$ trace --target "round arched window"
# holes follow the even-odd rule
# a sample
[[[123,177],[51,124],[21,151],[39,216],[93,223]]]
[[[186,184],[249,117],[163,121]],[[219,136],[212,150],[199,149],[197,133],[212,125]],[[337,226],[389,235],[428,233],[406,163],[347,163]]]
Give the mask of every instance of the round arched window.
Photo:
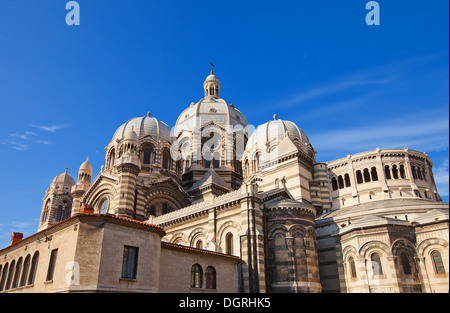
[[[106,214],[108,212],[109,206],[109,202],[108,198],[104,198],[101,203],[100,206],[99,213],[102,214]]]

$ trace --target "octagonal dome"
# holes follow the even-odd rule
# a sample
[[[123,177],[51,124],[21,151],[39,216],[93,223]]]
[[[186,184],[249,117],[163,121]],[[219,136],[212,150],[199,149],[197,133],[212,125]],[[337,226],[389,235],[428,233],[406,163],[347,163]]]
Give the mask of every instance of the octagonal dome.
[[[228,104],[222,99],[211,98],[207,99],[206,98],[201,100],[197,103],[193,104],[182,112],[178,118],[175,127],[175,136],[177,136],[184,130],[192,131],[195,129],[199,130],[204,126],[212,122],[213,122],[224,128],[228,127],[235,127],[239,125],[243,127],[247,127],[247,122],[243,114],[235,108],[233,104]]]
[[[76,184],[75,181],[70,174],[67,173],[67,169],[66,171],[56,176],[53,180],[51,184],[52,187],[56,187],[57,186],[60,188],[66,187],[70,187]]]
[[[161,121],[153,117],[150,117],[150,112],[146,115],[148,116],[132,118],[124,124],[119,127],[115,132],[112,139],[113,141],[120,140],[126,137],[132,137],[139,140],[150,137],[157,141],[172,141],[172,134],[170,129],[168,125]],[[137,135],[137,138],[134,136]]]
[[[203,85],[205,93],[205,97],[196,103],[193,103],[180,114],[175,125],[175,136],[179,136],[184,130],[190,131],[199,130],[204,126],[212,122],[220,126],[225,129],[229,127],[233,128],[237,126],[247,127],[248,123],[244,116],[239,110],[235,108],[234,104],[227,104],[224,100],[219,97],[221,85],[216,75],[215,76],[211,70],[211,73],[206,79]]]
[[[278,119],[274,115],[274,119],[268,122],[257,127],[256,129],[250,137],[247,144],[247,148],[248,152],[252,147],[258,146],[268,146],[274,142],[279,143],[287,137],[294,142],[298,142],[307,145],[311,144],[310,143],[309,139],[303,130],[299,128],[296,124],[290,121],[286,121]]]

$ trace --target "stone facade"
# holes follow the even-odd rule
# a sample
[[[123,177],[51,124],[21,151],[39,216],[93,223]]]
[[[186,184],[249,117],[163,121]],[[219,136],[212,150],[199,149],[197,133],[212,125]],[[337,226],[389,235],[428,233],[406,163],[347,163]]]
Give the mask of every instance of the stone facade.
[[[378,149],[327,162],[317,162],[315,149],[303,130],[294,123],[274,117],[251,132],[245,117],[236,107],[220,98],[221,83],[212,72],[203,83],[205,97],[196,103],[192,102],[179,116],[173,130],[147,112],[146,116],[132,118],[118,128],[106,148],[105,163],[97,177],[92,180],[92,167],[87,159],[80,167],[77,182],[66,172],[57,176],[46,192],[37,234],[21,240],[16,233],[10,246],[0,251],[0,292],[76,292],[80,291],[165,292],[299,292],[448,292],[448,203],[442,203],[433,178],[432,162],[426,153],[408,149]],[[39,262],[33,284],[20,271],[31,267],[35,251],[39,251]],[[67,264],[79,266],[79,284],[66,284]],[[46,279],[50,268],[54,279]]]

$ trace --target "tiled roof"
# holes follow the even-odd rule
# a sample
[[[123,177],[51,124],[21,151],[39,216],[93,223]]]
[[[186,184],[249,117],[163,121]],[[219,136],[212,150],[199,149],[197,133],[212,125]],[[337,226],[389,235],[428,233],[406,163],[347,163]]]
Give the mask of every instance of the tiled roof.
[[[242,259],[238,257],[237,256],[225,254],[197,248],[171,243],[165,242],[161,242],[161,248],[165,248],[179,250],[184,250],[190,252],[196,253],[213,255],[215,256],[228,258],[236,260],[237,261]]]
[[[57,228],[74,220],[77,218],[90,217],[101,217],[106,218],[108,222],[120,224],[126,226],[131,226],[133,225],[139,228],[154,232],[159,234],[161,238],[166,235],[166,234],[162,226],[155,225],[136,220],[130,218],[120,217],[114,215],[108,214],[84,213],[79,213],[51,226],[32,235],[25,238],[24,239],[2,249],[0,249],[0,253],[4,250],[8,249],[16,245],[27,241],[31,238],[35,237],[42,233],[48,234]]]

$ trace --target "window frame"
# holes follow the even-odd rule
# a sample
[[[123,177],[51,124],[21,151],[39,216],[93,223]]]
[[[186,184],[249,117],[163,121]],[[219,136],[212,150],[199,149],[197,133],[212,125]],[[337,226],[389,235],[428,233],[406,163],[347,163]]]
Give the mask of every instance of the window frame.
[[[139,248],[134,246],[124,245],[123,256],[122,262],[121,279],[137,279],[138,260],[139,256]]]

